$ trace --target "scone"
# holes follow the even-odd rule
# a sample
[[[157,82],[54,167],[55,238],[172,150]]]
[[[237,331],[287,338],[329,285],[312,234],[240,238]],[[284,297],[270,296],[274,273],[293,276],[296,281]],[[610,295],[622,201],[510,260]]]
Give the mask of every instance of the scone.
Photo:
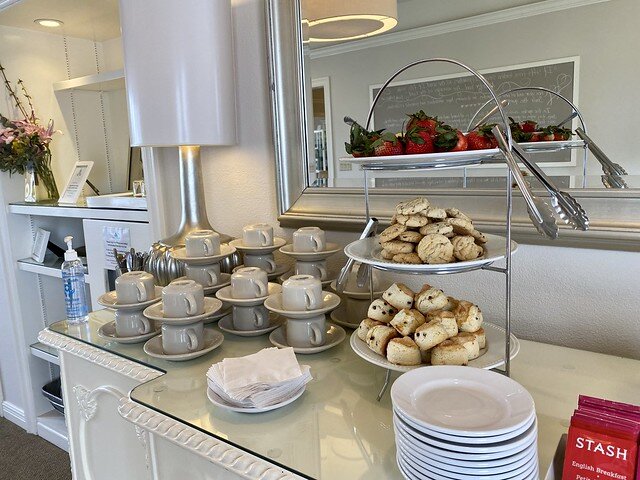
[[[421,240],[416,249],[418,254],[424,263],[431,264],[443,264],[452,262],[454,259],[453,250],[453,246],[448,238],[443,235],[434,234],[427,235]]]
[[[368,318],[364,318],[366,319],[362,320],[358,327],[358,332],[357,334],[360,339],[366,342],[368,331],[373,327],[377,325],[383,325],[383,323],[379,321]]]
[[[414,251],[414,247],[415,247],[413,243],[405,242],[398,240],[392,240],[390,241],[381,243],[382,248],[387,251],[394,254],[406,253],[410,253]]]
[[[385,323],[389,323],[393,318],[397,312],[397,309],[390,305],[382,299],[375,299],[371,304],[368,309],[367,316],[371,319],[379,321]]]
[[[451,218],[459,218],[472,222],[472,219],[467,215],[460,211],[459,209],[455,208],[447,208],[446,211],[447,216]]]
[[[419,228],[429,223],[429,219],[425,216],[421,214],[409,215],[405,215],[399,214],[396,218],[399,224],[401,224],[407,227]]]
[[[430,322],[424,324],[417,328],[414,336],[414,340],[421,350],[427,350],[434,347],[447,339],[448,337],[447,333],[443,326],[438,322]]]
[[[463,332],[474,332],[481,328],[483,320],[483,316],[479,307],[467,301],[459,301],[458,305],[453,312],[456,317],[459,330]]]
[[[469,261],[477,259],[484,254],[484,250],[482,246],[477,245],[473,236],[467,235],[469,236],[457,236],[452,239],[451,242],[453,246],[453,253],[456,258],[461,261]]]
[[[408,230],[406,226],[398,224],[393,224],[380,233],[379,239],[381,243],[390,241],[396,238],[405,231]]]
[[[448,304],[447,296],[440,290],[427,284],[425,284],[420,292],[415,295],[414,302],[415,308],[425,315],[431,311],[443,309]]]
[[[416,231],[410,230],[408,230],[399,235],[398,239],[405,242],[415,243],[415,244],[419,243],[423,236],[422,234]]]
[[[426,216],[430,219],[438,220],[442,220],[446,218],[447,216],[446,212],[443,208],[432,206],[431,206],[427,209],[426,214]]]
[[[474,333],[466,332],[461,332],[456,336],[451,338],[451,340],[463,346],[467,352],[468,356],[468,360],[472,360],[480,356],[480,349],[478,340]]]
[[[473,333],[476,337],[478,341],[480,349],[482,349],[486,348],[486,339],[485,332],[483,328],[481,328],[474,332]]]
[[[404,215],[411,215],[419,213],[424,211],[428,209],[430,204],[426,198],[422,197],[418,197],[408,201],[400,202],[396,207],[396,213]]]
[[[441,309],[444,310],[452,312],[458,306],[459,302],[456,298],[449,296],[447,296],[447,305]]]
[[[446,221],[448,224],[452,226],[454,233],[461,235],[471,235],[474,230],[473,223],[469,221],[461,218],[447,218]]]
[[[443,310],[436,310],[431,312],[427,316],[427,321],[431,322],[436,321],[440,323],[446,331],[449,338],[456,336],[459,332],[455,316],[452,312],[447,311]]]
[[[392,260],[397,263],[416,264],[422,264],[422,260],[420,258],[417,253],[413,252],[411,253],[405,253],[397,254],[392,257]]]
[[[412,335],[418,327],[425,323],[425,318],[419,311],[412,309],[401,309],[395,316],[390,323],[401,335],[405,336]]]
[[[397,337],[398,335],[397,331],[393,328],[385,325],[378,325],[373,327],[368,331],[366,341],[370,349],[383,356],[386,356],[386,351],[387,345],[391,339]]]
[[[414,294],[412,290],[402,283],[394,283],[382,294],[382,299],[397,309],[409,308],[409,309],[413,307],[413,300]]]
[[[414,341],[409,337],[404,337],[400,338],[392,338],[387,345],[387,360],[394,364],[408,366],[417,365],[421,364],[422,360],[420,350]]]
[[[432,349],[431,354],[431,365],[468,365],[468,354],[466,349],[461,345],[451,340],[447,340]]]
[[[426,350],[424,350],[420,349],[421,359],[423,364],[424,363],[429,364],[431,361],[431,355],[432,349]]]
[[[443,235],[449,238],[454,235],[453,227],[445,222],[438,222],[436,223],[432,223],[421,227],[419,231],[421,235],[438,234]]]

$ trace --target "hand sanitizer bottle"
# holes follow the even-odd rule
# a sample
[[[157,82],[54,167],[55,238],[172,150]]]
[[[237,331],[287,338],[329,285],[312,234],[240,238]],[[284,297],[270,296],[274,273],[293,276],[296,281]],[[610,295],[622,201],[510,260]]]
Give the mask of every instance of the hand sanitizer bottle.
[[[65,260],[62,265],[61,270],[64,287],[65,302],[67,319],[69,324],[79,324],[88,322],[88,308],[86,296],[84,267],[76,252],[72,247],[73,236],[67,236],[64,240],[68,247],[64,256]]]

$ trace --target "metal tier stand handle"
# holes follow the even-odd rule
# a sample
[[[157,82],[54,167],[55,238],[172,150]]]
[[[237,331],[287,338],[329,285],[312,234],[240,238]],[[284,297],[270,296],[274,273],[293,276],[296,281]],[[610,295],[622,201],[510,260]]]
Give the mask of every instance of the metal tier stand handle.
[[[510,376],[510,354],[511,344],[510,340],[511,330],[510,324],[511,318],[511,259],[512,249],[511,240],[512,190],[511,186],[513,179],[511,170],[507,170],[506,183],[506,200],[507,204],[505,268],[488,266],[483,269],[505,274],[505,328],[506,332],[505,341],[505,368],[501,373]],[[494,102],[504,125],[507,149],[510,153],[512,146],[512,138],[507,117],[503,109],[504,103],[499,100],[491,85],[481,73],[463,63],[453,59],[445,58],[430,58],[413,62],[399,69],[384,83],[374,98],[368,113],[365,128],[369,129],[375,107],[384,90],[403,72],[415,66],[428,63],[441,62],[452,64],[462,68],[470,73],[480,80],[490,94],[491,98],[488,103]],[[368,169],[363,164],[366,221],[368,225],[371,219],[370,210],[369,187]],[[388,387],[392,370],[387,369],[384,383],[377,399],[381,399]],[[370,298],[373,298],[373,275],[369,275]]]

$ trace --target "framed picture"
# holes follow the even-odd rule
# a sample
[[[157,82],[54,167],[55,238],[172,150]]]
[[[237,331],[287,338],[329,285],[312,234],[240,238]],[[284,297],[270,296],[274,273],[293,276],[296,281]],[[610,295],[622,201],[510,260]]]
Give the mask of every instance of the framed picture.
[[[82,192],[85,183],[93,166],[94,162],[88,161],[78,161],[76,164],[69,180],[58,202],[61,204],[76,204]]]
[[[33,258],[36,262],[40,263],[44,262],[48,243],[50,235],[50,232],[45,230],[41,228],[37,228],[34,239],[31,258]]]

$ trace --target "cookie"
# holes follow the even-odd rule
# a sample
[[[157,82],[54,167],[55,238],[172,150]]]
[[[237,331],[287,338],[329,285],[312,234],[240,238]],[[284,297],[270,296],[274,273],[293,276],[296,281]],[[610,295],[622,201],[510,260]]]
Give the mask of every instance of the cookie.
[[[412,335],[418,327],[425,323],[425,318],[419,311],[412,309],[401,309],[395,316],[390,323],[401,335],[405,336]]]
[[[405,242],[398,240],[392,240],[388,242],[381,243],[381,246],[390,253],[396,254],[403,253],[409,253],[413,252],[415,247],[413,243]]]
[[[430,322],[436,321],[440,323],[446,331],[449,338],[456,336],[459,332],[455,315],[451,312],[443,310],[434,310],[427,315],[427,320]]]
[[[484,245],[487,241],[485,235],[477,230],[474,229],[471,233],[470,235],[474,238],[476,243],[482,245]]]
[[[431,354],[431,365],[468,365],[468,354],[466,349],[461,345],[451,340],[447,340],[432,349]]]
[[[408,229],[406,226],[398,224],[394,224],[382,231],[379,237],[380,244],[391,241],[398,237],[398,236]]]
[[[445,237],[450,237],[454,236],[453,227],[445,222],[439,222],[435,223],[432,223],[425,226],[421,227],[419,232],[423,235],[433,234],[437,234],[447,236]]]
[[[408,366],[417,365],[421,364],[422,360],[420,349],[412,339],[408,337],[404,337],[402,338],[394,338],[389,341],[387,345],[387,360],[394,364]]]
[[[456,336],[451,338],[451,340],[463,346],[467,352],[468,360],[472,360],[480,356],[480,350],[479,343],[477,337],[473,333],[465,332],[461,332]]]
[[[382,249],[380,253],[380,256],[384,259],[388,260],[392,260],[393,258],[396,254],[393,253],[388,251],[389,250]]]
[[[424,237],[417,246],[417,252],[423,262],[429,264],[443,264],[452,262],[454,259],[453,250],[453,246],[448,238],[443,235],[435,234],[429,234]]]
[[[452,239],[451,242],[453,246],[453,253],[456,258],[461,261],[469,261],[474,260],[480,257],[484,254],[484,248],[476,244],[473,236],[467,235],[469,236],[457,236]]]
[[[415,295],[414,302],[415,308],[425,315],[431,311],[443,309],[448,303],[447,297],[442,290],[430,286],[425,284],[420,292]]]
[[[483,320],[483,316],[479,307],[467,301],[460,301],[458,305],[453,312],[456,318],[459,330],[463,332],[475,332],[481,328]]]
[[[428,224],[430,220],[426,216],[418,214],[414,215],[397,215],[397,219],[398,223],[406,226],[407,227],[415,228],[419,228]]]
[[[357,334],[360,339],[366,342],[368,331],[372,328],[377,325],[383,325],[383,323],[379,321],[368,318],[364,318],[366,319],[362,320],[358,327]]]
[[[446,221],[448,224],[452,226],[454,232],[458,235],[471,235],[474,230],[473,224],[469,221],[464,219],[458,218],[447,218]]]
[[[412,290],[402,283],[395,283],[382,293],[382,299],[392,306],[399,310],[405,308],[411,309],[413,306],[414,294]]]
[[[408,201],[400,202],[396,207],[396,213],[404,215],[413,215],[424,211],[428,209],[430,204],[426,198],[423,197],[419,197]]]
[[[386,351],[387,345],[391,339],[397,337],[398,335],[397,331],[393,328],[385,325],[378,325],[373,327],[368,331],[366,341],[370,349],[383,356],[386,356]]]
[[[389,323],[393,318],[397,312],[397,309],[393,307],[383,300],[381,299],[375,299],[368,308],[367,317],[385,323]]]
[[[422,264],[422,261],[416,252],[413,253],[406,253],[398,254],[393,256],[392,260],[397,263],[416,264]]]
[[[432,206],[427,209],[426,214],[426,215],[429,219],[442,220],[447,218],[447,214],[445,210],[444,209],[439,207]]]
[[[472,219],[467,215],[460,211],[459,209],[455,208],[447,208],[446,211],[447,216],[451,218],[458,218],[466,220],[472,223]]]
[[[416,329],[414,336],[414,340],[421,350],[427,350],[432,348],[444,341],[447,340],[448,336],[446,331],[442,325],[438,322],[430,322],[422,325]]]
[[[397,240],[418,244],[423,237],[423,236],[420,232],[409,230],[407,230],[399,235]]]

